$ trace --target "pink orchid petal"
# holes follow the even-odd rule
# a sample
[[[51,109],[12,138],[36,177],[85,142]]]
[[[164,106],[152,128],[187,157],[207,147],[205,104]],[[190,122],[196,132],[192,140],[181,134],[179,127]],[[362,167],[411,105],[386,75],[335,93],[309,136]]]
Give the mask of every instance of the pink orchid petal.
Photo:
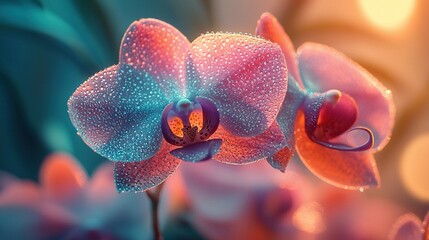
[[[358,106],[358,117],[354,126],[360,126],[369,128],[373,132],[375,140],[373,150],[378,152],[386,145],[390,138],[394,122],[395,109],[391,92],[388,90],[369,73],[364,69],[347,57],[332,48],[319,44],[311,43],[307,43],[298,48],[298,58],[299,68],[303,82],[307,90],[314,92],[324,92],[331,89],[337,89],[350,95],[356,102]]]
[[[422,237],[424,233],[423,231],[424,231],[422,227],[422,223],[418,217],[413,214],[405,214],[398,219],[392,228],[388,238],[390,240],[420,240],[424,239]]]
[[[163,141],[162,147],[156,155],[149,159],[138,162],[115,162],[114,168],[115,182],[118,192],[142,192],[156,186],[161,183],[177,169],[180,163],[180,160],[176,158],[169,153],[172,147],[167,142]]]
[[[102,156],[114,161],[137,161],[146,159],[153,156],[160,148],[162,137],[160,126],[160,121],[163,109],[168,103],[153,80],[141,73],[134,71],[130,68],[120,70],[117,64],[96,74],[81,85],[70,98],[68,103],[70,119],[85,143]]]
[[[93,174],[90,181],[88,183],[85,190],[89,200],[95,203],[104,202],[108,202],[117,197],[117,193],[114,182],[114,177],[112,173],[114,171],[114,167],[112,162],[108,162],[97,168],[97,169]]]
[[[288,74],[303,88],[303,84],[298,70],[298,65],[296,59],[295,52],[295,48],[290,38],[284,30],[282,26],[272,14],[265,12],[260,17],[258,21],[255,34],[264,38],[279,45],[284,55],[287,64]]]
[[[171,101],[178,96],[184,96],[185,86],[184,62],[186,54],[190,44],[186,37],[178,30],[169,24],[159,20],[153,19],[142,19],[132,23],[124,35],[121,45],[119,63],[131,66],[138,71],[144,72],[153,77],[153,79],[163,91],[167,99]]]
[[[235,34],[214,33],[200,36],[191,45],[187,62],[187,88],[189,97],[203,96],[208,98],[214,102],[220,113],[220,121],[224,129],[235,135],[244,136],[255,136],[265,131],[275,119],[285,96],[287,88],[287,73],[285,60],[279,47],[275,44],[262,39],[245,35]]]
[[[310,140],[305,131],[303,114],[299,113],[296,122],[296,149],[301,159],[308,169],[324,181],[341,188],[350,189],[356,189],[372,187],[379,185],[379,176],[375,161],[371,151],[353,152],[346,152],[334,150],[324,147]]]
[[[40,171],[40,180],[44,193],[50,198],[61,201],[71,201],[77,197],[87,180],[86,173],[82,167],[75,159],[68,155],[63,153],[55,153],[48,156],[45,160]]]
[[[260,160],[265,157],[272,155],[283,148],[286,144],[286,140],[279,127],[276,121],[264,132],[254,137],[240,137],[232,134],[220,126],[213,135],[214,138],[221,138],[223,142],[219,151],[213,158],[221,162],[233,164],[242,164],[249,163]]]
[[[37,185],[33,182],[27,181],[21,181],[18,180],[11,182],[1,190],[0,195],[0,206],[15,205],[20,205],[31,206],[37,204],[41,199],[41,194],[40,190]]]

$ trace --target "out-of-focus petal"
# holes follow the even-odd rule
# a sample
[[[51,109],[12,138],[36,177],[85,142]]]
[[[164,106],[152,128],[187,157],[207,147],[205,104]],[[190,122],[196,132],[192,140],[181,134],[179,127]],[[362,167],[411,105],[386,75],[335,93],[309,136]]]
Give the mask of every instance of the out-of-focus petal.
[[[131,161],[138,161],[150,158],[158,151],[161,145],[162,135],[160,127],[160,122],[163,109],[168,103],[152,76],[135,70],[129,66],[123,66],[120,70],[117,64],[96,74],[81,85],[70,98],[68,103],[70,119],[85,143],[96,152],[110,160],[126,162]]]
[[[279,45],[284,55],[287,64],[288,74],[294,78],[301,87],[303,87],[300,75],[299,74],[298,67],[295,55],[295,48],[290,38],[286,33],[281,25],[277,20],[271,13],[265,12],[260,17],[257,23],[255,34],[264,38]]]
[[[116,197],[117,197],[117,193],[114,182],[114,177],[112,173],[114,172],[114,164],[111,162],[107,162],[101,166],[97,168],[97,169],[93,174],[85,189],[89,200],[93,202],[105,202],[110,201]]]
[[[0,233],[2,239],[57,239],[74,224],[76,224],[75,218],[67,211],[55,205],[46,204],[42,206],[25,206],[13,205],[4,207],[0,207]]]
[[[371,151],[351,152],[346,152],[330,149],[322,146],[309,139],[305,131],[304,117],[302,113],[299,113],[296,122],[296,149],[301,159],[308,169],[323,180],[331,184],[342,188],[351,189],[357,189],[379,186],[379,175],[373,155]]]
[[[213,135],[213,137],[222,139],[223,143],[218,153],[213,158],[221,162],[233,164],[241,164],[250,163],[272,155],[283,148],[286,144],[286,140],[279,127],[276,121],[269,128],[259,135],[252,137],[240,137],[232,134],[220,126]]]
[[[356,102],[358,106],[358,117],[354,126],[361,126],[369,128],[374,133],[374,151],[380,150],[386,145],[390,138],[394,122],[395,109],[391,92],[387,89],[368,72],[357,64],[336,50],[320,44],[311,43],[307,43],[298,48],[298,58],[299,70],[304,84],[307,90],[313,92],[324,92],[331,89],[337,89],[350,95]]]
[[[86,174],[81,165],[69,155],[62,153],[55,153],[48,156],[45,160],[40,171],[40,181],[43,188],[43,193],[47,195],[47,197],[55,200],[66,201],[73,201],[78,195],[85,183],[86,185],[87,178]]]
[[[10,183],[1,190],[0,195],[0,206],[13,204],[14,205],[31,205],[39,203],[41,199],[41,194],[40,190],[37,185],[33,182],[27,181],[16,181]]]
[[[423,239],[425,240],[429,240],[429,210],[425,217],[423,223],[424,235]]]
[[[200,142],[193,144],[180,148],[175,149],[170,152],[171,155],[175,156],[175,157],[188,162],[198,162],[208,160],[215,156],[221,147],[222,141],[221,139],[211,139],[209,140]]]
[[[422,223],[418,217],[413,214],[405,214],[399,218],[393,226],[388,238],[390,240],[421,240],[424,233],[424,229],[422,227]]]
[[[224,129],[235,135],[244,136],[255,136],[265,131],[275,119],[285,96],[287,88],[287,73],[286,64],[280,48],[275,44],[260,38],[253,37],[245,35],[216,33],[200,36],[191,45],[187,62],[187,94],[189,98],[200,96],[206,97],[212,100],[218,108],[220,115],[220,122]]]
[[[140,192],[145,191],[161,183],[176,170],[180,163],[180,160],[176,158],[169,153],[171,149],[171,145],[164,141],[163,141],[161,149],[156,155],[149,159],[138,162],[115,162],[114,169],[115,184],[118,192]]]
[[[119,59],[120,65],[127,65],[138,71],[151,76],[154,84],[158,85],[169,101],[174,101],[178,97],[183,97],[185,92],[185,75],[184,70],[185,66],[184,62],[186,54],[190,44],[186,37],[179,31],[168,23],[155,19],[141,19],[140,21],[136,21],[129,26],[122,40]]]

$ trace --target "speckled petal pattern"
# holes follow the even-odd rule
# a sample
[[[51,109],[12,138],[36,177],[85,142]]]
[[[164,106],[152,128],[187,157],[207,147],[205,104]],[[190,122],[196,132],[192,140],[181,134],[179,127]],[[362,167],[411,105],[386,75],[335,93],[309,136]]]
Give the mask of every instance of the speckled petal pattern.
[[[160,125],[161,116],[164,106],[168,103],[160,89],[150,76],[130,67],[119,68],[117,64],[96,74],[85,82],[77,89],[69,100],[68,105],[70,118],[78,133],[89,147],[101,155],[113,161],[139,161],[152,157],[160,148],[162,136]]]
[[[310,171],[323,180],[335,186],[347,189],[356,189],[372,187],[379,185],[379,176],[374,157],[370,150],[359,152],[347,152],[330,149],[316,143],[309,139],[306,133],[304,125],[304,117],[302,113],[299,113],[296,122],[295,134],[296,136],[296,149],[301,159]]]
[[[272,155],[283,148],[286,143],[286,141],[276,121],[273,124],[265,131],[261,134],[254,137],[241,137],[231,134],[220,126],[217,131],[213,134],[213,137],[218,138],[222,138],[223,143],[218,153],[212,158],[218,161],[231,164],[244,164],[251,163]]]
[[[255,136],[265,131],[275,119],[285,96],[287,88],[287,73],[285,60],[280,48],[275,44],[260,38],[245,35],[221,33],[214,33],[200,36],[191,45],[187,62],[187,94],[190,98],[200,96],[208,98],[214,102],[220,112],[220,123],[224,129],[236,135],[243,136]]]
[[[281,48],[286,60],[289,76],[292,76],[299,85],[303,87],[300,75],[299,74],[297,62],[295,55],[295,48],[289,37],[286,33],[281,25],[273,15],[267,12],[262,14],[257,23],[255,34],[264,38],[270,41],[278,44]]]
[[[171,101],[178,100],[178,97],[183,97],[185,88],[185,77],[184,70],[185,66],[184,62],[186,54],[190,44],[186,37],[175,28],[167,23],[154,19],[142,19],[131,24],[127,30],[122,40],[121,46],[119,63],[122,65],[128,65],[139,71],[149,74],[162,90],[168,100]]]
[[[149,159],[138,162],[115,162],[114,169],[115,182],[118,192],[140,192],[145,191],[161,183],[177,169],[181,161],[168,153],[172,148],[172,146],[163,140],[161,149],[156,155]]]
[[[329,47],[320,44],[312,43],[306,43],[298,49],[298,58],[299,70],[304,84],[307,90],[311,92],[324,92],[333,89],[337,89],[350,95],[356,102],[358,106],[358,115],[357,120],[354,126],[362,126],[370,129],[374,135],[374,151],[381,150],[387,143],[390,138],[394,122],[395,109],[391,92],[388,90],[369,73],[350,59],[339,52]]]
[[[288,88],[286,96],[279,113],[277,117],[277,122],[282,131],[285,138],[286,144],[284,148],[277,153],[272,156],[268,157],[267,159],[271,166],[283,172],[285,171],[287,164],[295,151],[295,136],[294,131],[296,115],[303,101],[305,96],[298,84],[293,78],[288,78]]]

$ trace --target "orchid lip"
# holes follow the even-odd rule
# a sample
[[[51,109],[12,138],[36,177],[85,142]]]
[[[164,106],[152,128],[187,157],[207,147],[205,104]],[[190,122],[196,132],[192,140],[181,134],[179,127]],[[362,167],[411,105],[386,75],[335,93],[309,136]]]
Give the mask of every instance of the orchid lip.
[[[173,103],[168,104],[162,113],[161,126],[162,132],[166,141],[173,145],[180,146],[184,146],[197,143],[206,140],[216,131],[219,124],[219,113],[216,107],[212,101],[206,98],[201,97],[197,97],[190,100],[185,98]]]
[[[322,93],[314,93],[307,95],[302,107],[305,115],[305,129],[308,136],[313,142],[328,148],[341,151],[364,151],[372,148],[374,144],[374,137],[372,132],[370,129],[363,127],[356,127],[351,129],[357,118],[358,108],[356,103],[352,97],[346,93],[333,89],[321,94]],[[362,131],[368,135],[367,141],[358,146],[350,146],[346,144],[338,143],[333,143],[328,141],[345,133],[349,133],[353,131]]]

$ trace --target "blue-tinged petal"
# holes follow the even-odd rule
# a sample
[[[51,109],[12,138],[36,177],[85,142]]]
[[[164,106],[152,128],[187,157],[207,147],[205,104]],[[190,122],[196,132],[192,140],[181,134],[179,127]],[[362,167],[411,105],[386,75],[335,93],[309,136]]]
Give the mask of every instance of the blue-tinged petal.
[[[122,40],[120,52],[120,57],[119,61],[120,65],[126,65],[131,67],[136,70],[146,73],[154,77],[153,80],[162,90],[168,100],[171,101],[177,100],[181,97],[184,97],[185,85],[184,62],[186,54],[190,44],[186,37],[171,25],[159,20],[153,19],[142,19],[131,24],[127,30]]]
[[[173,146],[164,141],[163,142],[160,151],[153,157],[144,161],[134,162],[115,162],[114,168],[115,182],[118,192],[142,192],[156,186],[161,183],[177,169],[181,161],[168,153]]]
[[[295,150],[295,137],[294,133],[296,114],[301,105],[303,101],[305,96],[302,90],[298,84],[291,75],[288,81],[288,88],[287,93],[279,113],[277,117],[277,122],[282,131],[285,138],[286,145],[283,149],[267,159],[271,166],[283,172],[284,172],[287,165]]]
[[[260,134],[266,130],[275,119],[285,96],[287,88],[287,75],[286,62],[279,46],[263,39],[245,35],[216,33],[201,36],[192,42],[187,60],[187,94],[189,98],[200,96],[208,98],[214,102],[220,113],[220,123],[224,129],[235,135],[248,137]]]
[[[168,103],[161,90],[151,76],[124,66],[119,70],[118,64],[96,74],[81,85],[70,98],[68,104],[71,121],[86,144],[99,154],[111,160],[124,162],[145,160],[153,156],[160,148],[162,137],[160,122],[163,109]]]
[[[198,162],[208,160],[210,159],[217,154],[220,148],[222,143],[222,139],[212,139],[210,140],[204,141],[197,143],[185,146],[185,147],[175,149],[170,152],[170,154],[182,160],[189,162]]]

